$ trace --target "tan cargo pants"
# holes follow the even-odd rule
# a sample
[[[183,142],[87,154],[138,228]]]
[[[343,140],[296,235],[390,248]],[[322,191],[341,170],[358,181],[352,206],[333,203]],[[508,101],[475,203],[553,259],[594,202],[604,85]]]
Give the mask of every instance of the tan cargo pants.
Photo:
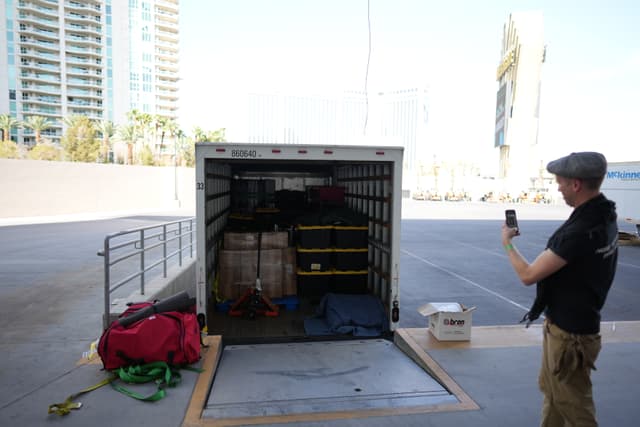
[[[539,386],[544,396],[541,427],[584,427],[597,426],[595,410],[592,393],[591,370],[595,370],[595,363],[601,348],[601,339],[599,334],[587,335],[579,335],[567,333],[546,319],[543,326],[543,349],[542,364],[539,377]]]

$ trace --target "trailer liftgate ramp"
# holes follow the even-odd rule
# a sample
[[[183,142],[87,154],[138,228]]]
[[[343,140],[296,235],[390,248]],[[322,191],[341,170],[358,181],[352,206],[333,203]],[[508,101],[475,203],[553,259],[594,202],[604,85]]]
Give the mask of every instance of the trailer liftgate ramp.
[[[373,339],[272,344],[222,345],[221,336],[210,336],[206,338],[208,345],[203,364],[204,371],[199,377],[183,426],[255,425],[288,422],[306,422],[338,419],[480,409],[477,405],[427,354],[405,330],[397,329],[393,342],[383,339]]]

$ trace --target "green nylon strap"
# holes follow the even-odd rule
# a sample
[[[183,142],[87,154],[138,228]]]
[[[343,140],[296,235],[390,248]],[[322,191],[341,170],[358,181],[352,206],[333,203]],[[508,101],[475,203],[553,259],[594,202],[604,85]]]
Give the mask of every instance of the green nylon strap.
[[[164,362],[153,362],[148,364],[123,367],[112,371],[112,375],[99,383],[71,395],[63,402],[49,405],[48,412],[50,414],[54,413],[61,416],[67,415],[73,410],[79,409],[83,406],[81,402],[73,402],[77,397],[110,383],[114,389],[130,397],[143,401],[153,402],[162,399],[166,394],[165,387],[175,387],[181,380],[181,375],[178,370],[183,369],[195,372],[203,372],[203,369],[189,366],[170,366]],[[154,393],[148,396],[141,395],[115,383],[117,379],[132,384],[139,384],[151,382],[155,382],[158,387]]]
[[[118,377],[112,374],[112,376],[90,387],[84,389],[76,393],[69,396],[64,402],[60,403],[56,403],[49,405],[48,410],[48,414],[54,413],[61,416],[68,415],[72,410],[76,410],[82,407],[82,402],[73,402],[76,398],[86,393],[87,393],[114,381]]]
[[[155,392],[147,396],[142,395],[112,382],[111,384],[114,389],[130,397],[143,401],[148,401],[152,402],[162,399],[166,394],[165,387],[175,387],[181,380],[181,375],[177,370],[173,370],[166,362],[153,362],[146,364],[126,367],[122,367],[114,371],[121,380],[127,383],[136,384],[155,382],[158,388]]]

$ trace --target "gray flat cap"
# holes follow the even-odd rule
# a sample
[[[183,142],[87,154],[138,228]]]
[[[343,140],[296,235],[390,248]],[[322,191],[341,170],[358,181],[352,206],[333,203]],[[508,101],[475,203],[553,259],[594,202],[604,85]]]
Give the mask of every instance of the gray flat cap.
[[[607,162],[605,156],[597,152],[577,152],[550,162],[547,165],[547,170],[553,174],[568,178],[580,178],[584,179],[593,178],[601,178],[606,174],[607,168]]]

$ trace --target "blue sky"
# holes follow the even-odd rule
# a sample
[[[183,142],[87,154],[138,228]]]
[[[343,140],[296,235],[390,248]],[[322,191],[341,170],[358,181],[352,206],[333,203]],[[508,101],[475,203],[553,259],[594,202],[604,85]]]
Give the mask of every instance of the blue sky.
[[[548,47],[547,61],[543,66],[540,133],[539,140],[545,160],[577,150],[603,151],[610,161],[640,160],[640,3],[633,1],[491,1],[465,0],[441,2],[422,0],[370,0],[372,50],[367,87],[370,92],[426,85],[430,92],[430,137],[443,158],[456,156],[479,160],[495,161],[493,142],[496,90],[495,71],[500,59],[502,28],[511,12],[537,10],[543,11],[545,40]],[[364,90],[368,48],[367,0],[183,0],[180,5],[181,69],[181,125],[189,134],[195,124],[209,130],[226,126],[230,140],[242,122],[238,98],[249,92],[297,92],[307,94],[322,93],[329,90]]]

